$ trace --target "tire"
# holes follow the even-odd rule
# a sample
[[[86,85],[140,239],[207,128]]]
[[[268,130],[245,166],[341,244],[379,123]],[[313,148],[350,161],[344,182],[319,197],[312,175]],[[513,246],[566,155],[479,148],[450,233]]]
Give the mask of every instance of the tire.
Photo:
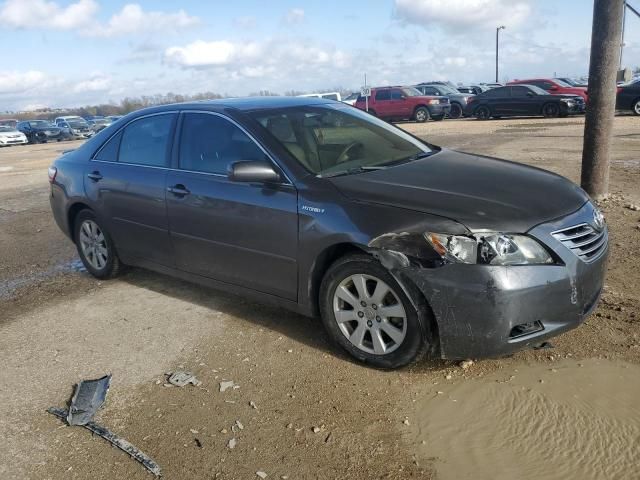
[[[423,123],[429,120],[430,116],[428,109],[425,107],[418,107],[414,112],[413,116],[415,121],[419,123]]]
[[[479,120],[487,120],[492,117],[491,116],[491,112],[488,106],[480,106],[475,110],[474,114],[475,118]]]
[[[636,115],[639,116],[640,116],[640,98],[634,101],[631,107],[632,112]]]
[[[449,115],[448,115],[450,119],[457,119],[462,117],[463,115],[463,109],[461,105],[457,103],[451,103],[451,107]]]
[[[87,270],[90,274],[99,279],[107,279],[114,278],[120,274],[124,267],[117,254],[113,241],[108,232],[101,222],[91,210],[86,209],[79,212],[75,218],[74,225],[74,239],[80,259]]]
[[[542,113],[545,118],[555,118],[559,116],[560,114],[560,109],[558,105],[554,103],[548,103],[542,106]]]
[[[319,300],[322,319],[325,328],[334,341],[356,359],[378,368],[391,369],[403,366],[421,359],[433,344],[430,333],[431,318],[430,311],[422,298],[414,288],[403,289],[389,272],[373,257],[363,254],[357,254],[344,257],[336,261],[326,273],[321,284]],[[396,316],[378,315],[385,311]],[[380,295],[385,287],[389,289],[386,295]],[[363,288],[367,290],[364,295],[359,294]],[[412,301],[407,297],[407,293],[412,296]],[[339,317],[344,320],[338,322]]]

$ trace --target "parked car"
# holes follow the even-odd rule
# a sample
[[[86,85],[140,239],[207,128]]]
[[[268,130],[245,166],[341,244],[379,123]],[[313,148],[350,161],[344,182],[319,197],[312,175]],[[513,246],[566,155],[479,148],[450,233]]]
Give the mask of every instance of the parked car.
[[[515,85],[496,88],[470,98],[466,108],[466,114],[484,120],[491,118],[499,118],[503,116],[535,116],[539,115],[550,117],[566,116],[570,114],[579,114],[584,112],[585,106],[584,100],[579,95],[552,95],[533,85],[519,85]]]
[[[94,117],[93,119],[87,120],[87,122],[93,131],[96,133],[110,125],[112,122],[112,120],[108,118],[100,117]]]
[[[617,87],[616,105],[616,109],[630,111],[636,115],[640,115],[640,79],[637,79],[629,83]]]
[[[55,124],[60,128],[71,138],[88,138],[94,135],[95,132],[93,130],[86,120],[78,116],[64,116],[55,118]]]
[[[501,83],[481,83],[480,85],[485,88],[487,89],[491,89],[501,87],[505,85]]]
[[[463,86],[457,87],[457,89],[460,93],[467,94],[471,94],[476,95],[488,90],[490,89],[488,88],[477,85],[471,85],[469,86]]]
[[[87,270],[98,279],[114,278],[125,265],[136,265],[283,306],[305,315],[320,316],[331,337],[355,358],[383,368],[399,367],[427,355],[450,359],[481,358],[532,347],[581,324],[596,306],[603,287],[608,248],[608,230],[601,214],[584,191],[564,177],[518,163],[451,151],[430,145],[383,121],[345,104],[310,98],[265,97],[229,99],[162,106],[136,111],[54,161],[49,170],[51,209],[58,225],[74,243]]]
[[[587,93],[587,89],[584,87],[574,87],[558,79],[546,79],[542,78],[542,79],[517,80],[508,83],[508,85],[520,85],[524,84],[529,85],[533,85],[544,90],[550,94],[561,95],[580,95],[586,103],[588,98]]]
[[[372,88],[368,103],[368,112],[372,115],[389,120],[414,120],[418,122],[425,122],[430,118],[437,121],[443,120],[450,111],[449,101],[447,97],[439,96],[427,96],[413,87],[384,87]],[[359,96],[354,107],[365,110],[367,104],[364,97]]]
[[[341,93],[337,92],[327,92],[325,93],[316,93],[299,95],[299,97],[310,98],[319,98],[333,100],[338,101],[342,101]]]
[[[559,77],[554,79],[554,80],[558,80],[567,84],[570,86],[575,87],[585,87],[589,86],[585,83],[571,78],[565,77]]]
[[[30,120],[17,123],[17,129],[25,134],[30,144],[31,143],[45,143],[49,141],[61,141],[67,139],[67,136],[64,131],[49,120]]]
[[[5,146],[25,144],[28,143],[28,140],[24,133],[17,130],[13,127],[4,125],[0,125],[0,146]]]
[[[355,92],[345,97],[347,98],[342,99],[342,102],[350,105],[354,106],[359,96],[359,93]]]
[[[4,120],[0,120],[0,126],[7,126],[12,128],[16,128],[16,127],[19,122],[19,120],[15,119],[2,119]]]
[[[423,94],[429,96],[446,96],[449,100],[450,108],[449,117],[455,119],[462,117],[464,114],[464,109],[466,106],[467,102],[471,95],[461,93],[447,85],[441,84],[421,84],[413,86]]]

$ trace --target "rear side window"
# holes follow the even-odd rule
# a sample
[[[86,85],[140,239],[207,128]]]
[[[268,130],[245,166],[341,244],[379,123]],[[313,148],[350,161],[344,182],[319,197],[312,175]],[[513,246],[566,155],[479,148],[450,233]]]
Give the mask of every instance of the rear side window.
[[[395,89],[391,91],[391,99],[394,100],[400,100],[403,98],[403,94],[401,90],[397,89]]]
[[[154,166],[163,167],[167,165],[168,151],[168,147],[175,114],[163,114],[146,117],[136,120],[124,128],[120,145],[118,158],[120,163],[126,163],[149,166]]]
[[[118,153],[121,140],[122,136],[122,130],[108,140],[95,155],[95,159],[103,161],[116,162],[118,159]]]
[[[527,95],[530,91],[528,88],[520,86],[513,86],[515,87],[511,87],[511,92],[513,97],[526,97]]]
[[[388,90],[381,90],[376,92],[375,99],[377,101],[383,101],[390,100],[390,90],[386,89]]]
[[[495,88],[483,93],[482,96],[487,97],[495,98],[498,97],[508,97],[509,95],[508,87],[498,87],[500,88]]]
[[[183,120],[180,143],[179,160],[179,167],[185,170],[226,175],[232,163],[243,160],[265,160],[265,154],[252,139],[233,123],[217,115],[202,113],[186,113]]]

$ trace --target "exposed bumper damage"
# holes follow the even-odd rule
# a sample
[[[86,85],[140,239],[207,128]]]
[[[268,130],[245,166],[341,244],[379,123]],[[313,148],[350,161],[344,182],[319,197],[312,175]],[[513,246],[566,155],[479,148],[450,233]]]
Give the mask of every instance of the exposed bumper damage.
[[[580,325],[596,306],[603,286],[607,260],[606,243],[599,256],[586,262],[564,245],[553,238],[551,233],[559,228],[588,222],[594,210],[589,206],[563,219],[536,227],[528,232],[555,252],[560,261],[555,265],[498,266],[438,262],[419,234],[408,232],[385,234],[369,243],[369,251],[403,283],[411,282],[424,296],[432,310],[437,325],[441,357],[449,359],[478,358],[501,355],[537,345],[550,338]]]

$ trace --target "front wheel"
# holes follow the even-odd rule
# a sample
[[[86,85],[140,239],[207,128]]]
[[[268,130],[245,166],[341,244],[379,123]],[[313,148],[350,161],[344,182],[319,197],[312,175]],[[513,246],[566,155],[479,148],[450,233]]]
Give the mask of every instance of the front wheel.
[[[97,278],[102,279],[115,278],[121,271],[123,266],[119,258],[115,249],[114,244],[107,230],[91,210],[82,210],[77,216],[75,220],[75,241],[80,258],[88,272]]]
[[[352,255],[339,260],[330,267],[323,280],[320,292],[320,308],[324,325],[333,340],[341,346],[355,358],[379,368],[397,368],[418,360],[426,353],[430,344],[427,326],[427,307],[417,294],[414,302],[410,301],[405,291],[388,271],[375,258],[365,255]]]
[[[632,106],[632,110],[634,114],[640,116],[640,99],[637,99]]]
[[[415,110],[414,114],[414,118],[416,122],[423,123],[430,119],[428,118],[430,117],[428,109],[424,107],[420,107]]]
[[[461,118],[463,114],[463,110],[461,105],[457,103],[451,103],[451,106],[450,111],[448,115],[450,119],[456,119]]]
[[[560,110],[557,104],[553,103],[548,103],[543,106],[543,108],[542,112],[545,118],[555,118],[559,116],[560,114]]]

